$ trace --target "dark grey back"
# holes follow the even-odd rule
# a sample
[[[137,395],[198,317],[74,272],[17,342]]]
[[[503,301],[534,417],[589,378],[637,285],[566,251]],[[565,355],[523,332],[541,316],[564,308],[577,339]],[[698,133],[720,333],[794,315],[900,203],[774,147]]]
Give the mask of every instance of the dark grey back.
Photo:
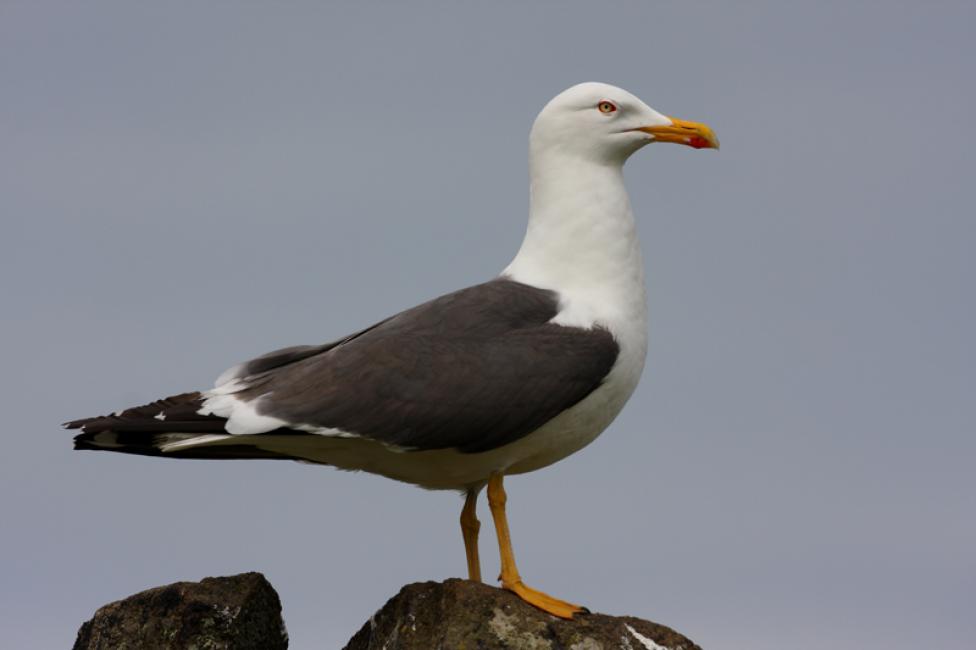
[[[589,395],[603,380],[615,363],[620,348],[607,330],[575,328],[548,323],[560,310],[556,293],[501,278],[439,297],[399,314],[338,343],[280,351],[278,359],[257,360],[245,366],[249,370],[266,363],[275,367],[241,379],[249,387],[237,394],[244,399],[260,399],[257,412],[297,424],[334,428],[405,448],[417,450],[456,448],[466,452],[479,452],[515,441]]]

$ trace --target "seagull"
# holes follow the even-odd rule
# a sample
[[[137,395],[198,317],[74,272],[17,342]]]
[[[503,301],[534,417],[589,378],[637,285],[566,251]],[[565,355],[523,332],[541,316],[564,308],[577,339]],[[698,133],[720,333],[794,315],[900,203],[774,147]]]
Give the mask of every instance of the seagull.
[[[500,586],[554,616],[569,619],[586,609],[526,586],[517,570],[507,518],[503,477],[544,468],[585,447],[607,428],[633,393],[643,370],[647,345],[646,300],[641,249],[621,169],[627,159],[644,146],[657,141],[718,150],[719,143],[709,126],[662,115],[628,92],[608,84],[590,82],[573,86],[553,98],[537,116],[530,133],[530,205],[527,232],[514,260],[494,279],[435,298],[331,343],[283,348],[235,366],[220,375],[212,389],[180,394],[108,415],[70,421],[64,427],[79,430],[74,448],[176,458],[215,459],[288,459],[377,474],[428,489],[460,491],[465,497],[460,519],[469,579],[481,581],[476,503],[485,486],[500,552]]]

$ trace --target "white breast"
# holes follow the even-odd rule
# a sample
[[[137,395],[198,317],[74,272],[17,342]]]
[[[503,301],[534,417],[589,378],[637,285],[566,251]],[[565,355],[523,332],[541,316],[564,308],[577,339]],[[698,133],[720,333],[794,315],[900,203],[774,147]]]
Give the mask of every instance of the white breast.
[[[636,387],[644,365],[647,347],[647,315],[642,256],[635,223],[619,166],[576,160],[555,162],[549,159],[544,165],[533,165],[530,219],[525,239],[519,253],[503,274],[517,281],[554,291],[560,296],[560,311],[552,322],[571,327],[602,327],[610,331],[620,347],[618,359],[602,385],[588,397],[525,438],[510,445],[518,457],[506,470],[511,473],[530,471],[552,463],[576,451],[595,439],[616,417]]]

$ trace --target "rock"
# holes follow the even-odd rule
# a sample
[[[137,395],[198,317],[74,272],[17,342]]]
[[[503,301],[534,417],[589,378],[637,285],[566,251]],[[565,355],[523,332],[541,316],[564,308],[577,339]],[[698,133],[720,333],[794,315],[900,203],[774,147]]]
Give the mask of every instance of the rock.
[[[441,583],[429,582],[407,585],[365,624],[346,646],[344,650],[558,650],[701,650],[697,645],[682,635],[664,626],[638,618],[588,614],[577,615],[572,621],[561,620],[532,607],[507,591],[464,580],[451,579]]]
[[[464,580],[451,579],[441,583],[429,582],[406,585],[376,613],[344,647],[348,650],[702,650],[695,643],[667,627],[637,618],[582,613],[569,622],[549,615],[525,603],[507,591]],[[278,594],[260,573],[247,573],[231,577],[207,578],[198,583],[182,582],[150,589],[100,608],[80,629],[73,650],[177,650],[284,650],[288,645]]]
[[[159,650],[179,649],[220,650],[277,650],[287,648],[288,640],[281,614],[281,605],[277,593],[261,573],[246,573],[235,576],[204,579],[200,582],[181,582],[151,589],[103,606],[80,628],[73,650],[112,650],[153,648]]]

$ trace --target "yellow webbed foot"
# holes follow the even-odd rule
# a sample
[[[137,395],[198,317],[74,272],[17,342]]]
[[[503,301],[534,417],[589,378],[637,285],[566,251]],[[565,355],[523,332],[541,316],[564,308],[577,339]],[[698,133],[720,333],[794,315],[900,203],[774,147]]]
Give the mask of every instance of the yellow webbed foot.
[[[527,586],[520,580],[509,582],[502,581],[502,588],[511,591],[528,603],[546,612],[563,619],[572,619],[576,613],[589,613],[587,609],[581,606],[561,600]]]

